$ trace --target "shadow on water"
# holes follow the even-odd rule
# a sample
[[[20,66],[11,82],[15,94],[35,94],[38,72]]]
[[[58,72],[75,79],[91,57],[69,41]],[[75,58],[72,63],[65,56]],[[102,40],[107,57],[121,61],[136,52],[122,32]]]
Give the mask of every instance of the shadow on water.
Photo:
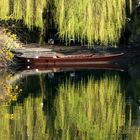
[[[80,70],[74,71],[69,71],[52,73],[37,73],[39,74],[21,76],[14,83],[12,79],[15,74],[10,74],[7,71],[1,72],[0,82],[0,90],[1,94],[0,115],[1,119],[0,124],[0,139],[4,139],[8,140],[15,139],[42,139],[47,140],[53,139],[64,140],[68,139],[72,140],[93,139],[101,140],[128,139],[134,139],[138,140],[140,136],[140,120],[139,116],[140,112],[139,110],[140,98],[139,92],[140,86],[140,78],[134,79],[127,73],[119,71],[97,70]]]

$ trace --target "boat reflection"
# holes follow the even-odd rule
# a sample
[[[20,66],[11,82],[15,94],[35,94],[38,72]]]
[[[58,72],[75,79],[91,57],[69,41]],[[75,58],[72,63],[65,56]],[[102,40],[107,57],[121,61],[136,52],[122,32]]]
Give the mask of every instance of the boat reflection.
[[[24,71],[29,70],[27,71],[32,70],[34,73],[34,71],[39,72],[60,72],[75,70],[75,71],[78,70],[93,70],[91,69],[96,70],[107,70],[120,71],[124,71],[127,69],[123,68],[117,64],[105,63],[93,63],[95,64],[91,64],[87,65],[89,64],[82,65],[84,64],[79,65],[81,64],[75,65],[77,64],[64,65],[58,66],[45,64],[31,65],[17,65],[17,66],[16,70],[19,71]]]

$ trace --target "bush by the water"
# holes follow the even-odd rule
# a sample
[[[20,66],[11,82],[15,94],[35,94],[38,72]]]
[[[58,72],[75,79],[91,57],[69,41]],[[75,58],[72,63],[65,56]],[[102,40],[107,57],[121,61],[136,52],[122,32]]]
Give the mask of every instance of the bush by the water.
[[[12,34],[11,33],[6,31],[7,30],[1,29],[0,30],[0,64],[2,65],[6,65],[7,63],[7,62],[11,61],[14,55],[13,54],[11,51],[11,49],[14,49],[20,47],[20,46],[16,41],[16,35]]]

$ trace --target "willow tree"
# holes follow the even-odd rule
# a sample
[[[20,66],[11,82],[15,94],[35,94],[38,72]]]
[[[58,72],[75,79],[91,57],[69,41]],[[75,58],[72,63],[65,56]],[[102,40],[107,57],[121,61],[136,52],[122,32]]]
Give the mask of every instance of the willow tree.
[[[52,9],[48,9],[47,4],[48,6],[49,1],[47,0],[0,0],[0,19],[12,18],[18,20],[23,20],[23,22],[30,28],[28,29],[33,29],[34,25],[40,29],[40,35],[42,36],[44,33],[44,28],[48,28],[49,24],[44,26],[44,22],[46,24],[45,20],[49,20],[49,21],[53,20],[47,17],[48,11],[49,10],[55,11],[52,16],[56,23],[56,28],[58,29],[60,37],[64,40],[68,42],[72,39],[77,39],[82,42],[86,41],[89,44],[96,43],[94,42],[99,42],[103,44],[114,43],[118,41],[119,40],[122,28],[125,24],[126,14],[126,7],[127,3],[128,3],[132,6],[131,0],[129,0],[129,2],[126,2],[126,0],[75,0],[52,0],[51,3],[53,3],[54,7]],[[43,18],[43,14],[46,14],[44,20]]]
[[[55,18],[59,30],[59,34],[61,38],[67,41],[69,41],[72,39],[77,39],[82,42],[86,40],[90,44],[97,42],[99,42],[103,44],[113,43],[117,42],[120,37],[122,27],[125,25],[125,20],[126,16],[125,12],[126,8],[126,1],[124,0],[72,0],[55,0],[56,12]]]
[[[2,20],[13,19],[17,21],[20,20],[22,20],[25,25],[31,30],[34,28],[32,27],[37,27],[40,31],[40,40],[42,40],[42,36],[44,35],[44,28],[46,25],[44,27],[44,24],[43,15],[47,6],[47,4],[48,0],[0,0],[0,19]]]

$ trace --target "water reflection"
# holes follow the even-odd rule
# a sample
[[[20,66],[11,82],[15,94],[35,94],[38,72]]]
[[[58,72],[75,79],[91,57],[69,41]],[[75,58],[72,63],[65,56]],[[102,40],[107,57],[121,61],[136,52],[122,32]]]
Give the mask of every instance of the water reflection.
[[[128,93],[127,89],[122,87],[122,83],[120,75],[115,73],[114,74],[106,73],[100,74],[96,73],[96,74],[86,72],[81,72],[80,76],[75,73],[71,78],[71,73],[59,73],[50,78],[50,76],[46,74],[33,75],[25,77],[21,79],[18,86],[22,89],[18,95],[18,100],[13,102],[11,99],[7,104],[6,100],[0,104],[0,128],[0,139],[4,139],[8,140],[15,139],[37,139],[48,140],[52,139],[69,140],[78,140],[93,139],[98,140],[133,139],[139,140],[140,134],[140,129],[138,124],[139,120],[139,117],[137,117],[137,121],[133,122],[133,116],[131,112],[133,113],[134,108],[132,102],[127,102],[125,97]],[[137,88],[131,88],[131,92],[137,95],[139,87],[139,83],[140,82],[136,81]],[[16,83],[12,85],[16,90]],[[129,81],[126,87],[131,83]],[[10,91],[12,94],[13,90]]]
[[[46,122],[46,118],[43,112],[42,107],[42,98],[40,97],[36,98],[28,97],[28,99],[26,99],[23,105],[19,104],[11,108],[10,106],[1,106],[0,113],[1,115],[2,113],[1,118],[0,125],[2,129],[0,130],[0,134],[1,138],[6,139],[4,140],[19,139],[44,139],[47,137],[46,128],[47,123]]]
[[[16,83],[12,83],[12,85],[10,79],[12,80],[12,74],[10,74],[7,70],[3,70],[1,71],[0,72],[0,103],[5,102],[6,104],[6,102],[8,103],[17,99],[17,96],[20,91],[18,85]]]
[[[125,114],[124,110],[125,104],[123,94],[121,94],[119,82],[119,78],[115,77],[111,78],[105,77],[99,80],[96,80],[92,77],[90,77],[87,82],[82,82],[75,86],[74,84],[69,81],[59,86],[59,94],[55,101],[55,103],[57,114],[55,121],[56,130],[57,129],[61,129],[62,134],[61,135],[61,139],[65,139],[68,137],[78,139],[118,139],[125,123]],[[73,131],[74,127],[75,131]],[[72,135],[70,135],[71,133],[72,132]]]

